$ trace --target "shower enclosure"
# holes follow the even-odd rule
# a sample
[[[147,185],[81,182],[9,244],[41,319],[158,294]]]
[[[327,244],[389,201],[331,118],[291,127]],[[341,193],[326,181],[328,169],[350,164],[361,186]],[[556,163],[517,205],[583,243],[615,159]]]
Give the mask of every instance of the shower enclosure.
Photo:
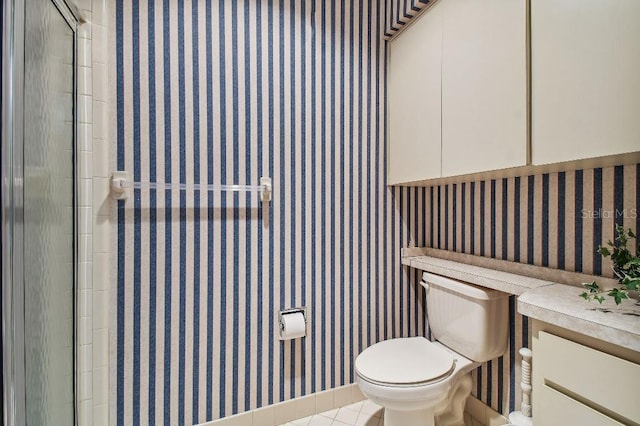
[[[64,0],[2,0],[2,103],[1,190],[2,212],[1,238],[2,250],[2,416],[4,425],[75,425],[75,375],[76,213],[75,157],[76,149],[76,41],[77,17]]]

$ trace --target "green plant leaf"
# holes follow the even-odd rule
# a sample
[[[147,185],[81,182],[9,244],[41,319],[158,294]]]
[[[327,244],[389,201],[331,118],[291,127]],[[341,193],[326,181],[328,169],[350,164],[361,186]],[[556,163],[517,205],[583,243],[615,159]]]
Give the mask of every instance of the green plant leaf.
[[[601,305],[605,299],[603,296],[596,295],[595,294],[594,299],[597,300]]]
[[[607,257],[611,255],[611,253],[606,247],[600,246],[598,249],[598,253],[602,255],[603,257]]]
[[[600,289],[600,288],[596,282],[594,281],[591,283],[583,283],[583,286],[587,289],[588,289],[590,293],[598,292]]]
[[[628,294],[626,290],[617,288],[615,288],[610,291],[609,291],[608,295],[614,298],[616,305],[619,305],[624,299],[628,299]]]
[[[584,291],[581,295],[580,293],[580,297],[584,298],[585,300],[589,301],[591,298],[589,294],[585,292]]]

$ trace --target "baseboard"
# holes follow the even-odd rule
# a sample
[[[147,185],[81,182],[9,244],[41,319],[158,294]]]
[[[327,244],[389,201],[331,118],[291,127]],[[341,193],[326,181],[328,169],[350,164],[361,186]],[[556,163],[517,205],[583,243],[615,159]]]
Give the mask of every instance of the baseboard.
[[[466,401],[465,408],[465,425],[472,423],[467,421],[467,415],[473,419],[473,426],[481,425],[488,426],[506,425],[509,419],[491,408],[478,399],[472,396],[469,396]]]
[[[366,399],[362,394],[356,384],[348,385],[324,391],[263,407],[235,415],[226,417],[195,426],[277,426],[291,421],[345,406]],[[473,396],[468,396],[465,407],[465,423],[471,423],[466,421],[468,416],[472,418],[474,426],[480,425],[491,426],[504,425],[508,423],[508,419]]]
[[[340,387],[289,400],[242,413],[201,424],[196,426],[277,426],[291,421],[345,406],[365,399],[356,383]]]

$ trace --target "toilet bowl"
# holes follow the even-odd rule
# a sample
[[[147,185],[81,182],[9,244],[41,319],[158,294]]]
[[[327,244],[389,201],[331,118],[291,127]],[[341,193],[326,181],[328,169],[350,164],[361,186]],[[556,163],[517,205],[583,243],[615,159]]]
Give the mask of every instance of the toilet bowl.
[[[376,403],[385,408],[385,424],[396,425],[432,425],[436,415],[441,414],[446,415],[445,411],[461,411],[464,407],[464,402],[471,390],[470,372],[480,364],[455,353],[437,342],[433,342],[421,337],[391,339],[374,345],[363,351],[356,361],[356,380],[363,394]],[[460,407],[456,407],[456,393]]]
[[[463,425],[464,404],[472,388],[471,371],[483,362],[501,355],[506,348],[508,324],[508,295],[497,291],[478,287],[425,272],[422,285],[427,289],[427,310],[432,333],[438,341],[432,342],[423,337],[399,338],[380,342],[366,349],[356,358],[355,365],[356,381],[364,395],[384,408],[385,426]]]

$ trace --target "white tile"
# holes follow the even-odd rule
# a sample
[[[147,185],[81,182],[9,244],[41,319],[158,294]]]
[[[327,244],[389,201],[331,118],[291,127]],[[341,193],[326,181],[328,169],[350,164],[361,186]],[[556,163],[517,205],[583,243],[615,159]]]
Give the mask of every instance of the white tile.
[[[352,403],[352,392],[351,385],[347,385],[334,389],[334,407],[341,407]]]
[[[94,206],[94,211],[96,215],[108,215],[110,206],[111,199],[109,194],[110,188],[110,179],[101,177],[99,178],[94,178],[93,181],[92,195],[93,195],[92,205]]]
[[[104,404],[108,404],[109,385],[108,374],[108,367],[101,367],[99,368],[95,368],[93,374],[93,394],[94,404],[99,405]]]
[[[382,415],[383,410],[382,406],[379,405],[370,400],[365,400],[363,403],[361,410],[362,413],[371,414],[378,416],[378,417]]]
[[[110,243],[110,234],[111,230],[109,226],[102,224],[104,225],[96,225],[93,230],[93,237],[94,241],[93,245],[94,251],[100,253],[109,251]]]
[[[362,393],[359,386],[357,384],[353,384],[352,387],[352,401],[356,402],[357,401],[363,401],[367,399]]]
[[[265,407],[260,408],[253,411],[253,426],[276,426],[275,419],[275,409],[273,405],[270,405]]]
[[[275,405],[275,424],[281,424],[286,423],[296,419],[295,400],[288,401],[282,402]]]
[[[340,408],[333,421],[338,421],[352,425],[354,425],[358,417],[359,412],[346,408]]]
[[[310,395],[306,396],[295,399],[295,414],[297,419],[298,419],[310,416],[316,413],[316,397],[314,393]]]
[[[321,413],[326,411],[331,410],[335,407],[334,402],[334,397],[333,390],[321,391],[323,392],[316,393],[316,412]]]
[[[81,425],[89,425],[93,424],[93,405],[91,400],[86,400],[79,403],[78,424]]]
[[[352,410],[358,412],[360,412],[363,405],[363,401],[359,401],[351,404],[344,407],[343,408]]]
[[[488,426],[500,426],[508,424],[508,419],[496,412],[492,412],[494,413],[488,414],[485,425]]]
[[[314,416],[313,416],[308,424],[308,426],[330,426],[333,422],[333,420],[327,417],[320,415],[316,415]]]
[[[92,13],[88,11],[84,11],[83,14],[84,19],[85,17],[85,23],[80,24],[78,27],[78,34],[79,38],[90,39],[91,39],[91,31],[92,23],[91,25],[92,19]]]
[[[109,354],[108,339],[108,329],[103,329],[99,330],[93,330],[93,341],[92,348],[93,364],[94,368],[101,367],[107,367],[108,365]]]
[[[91,67],[92,63],[91,57],[92,53],[91,48],[91,40],[87,39],[78,39],[78,66]]]
[[[93,138],[93,159],[94,171],[93,169],[94,176],[108,178],[110,178],[109,161],[109,148],[108,143],[104,140]]]
[[[78,186],[79,194],[78,192],[79,200],[79,205],[82,207],[93,207],[93,183],[92,179],[78,179],[78,183],[79,187]]]
[[[380,417],[378,416],[373,415],[361,412],[358,416],[358,417],[355,424],[357,426],[375,426],[379,423]]]
[[[93,286],[93,290],[108,290],[110,287],[110,281],[111,277],[110,272],[110,259],[108,253],[95,253],[94,257],[94,261],[92,265],[93,275],[92,274]]]
[[[92,29],[92,47],[94,47],[93,54],[92,58],[93,62],[107,64],[107,36],[106,27],[102,25],[94,25]]]
[[[90,142],[92,142],[92,125],[89,123],[78,123],[78,129],[79,147],[80,151],[91,151],[90,146]]]
[[[92,83],[92,69],[88,67],[78,67],[78,95],[92,95],[93,84]]]
[[[93,249],[92,250],[93,243],[92,236],[88,234],[81,234],[78,238],[78,262],[88,262],[92,261],[92,257]]]
[[[224,420],[220,422],[220,426],[253,426],[253,418],[251,412],[243,413],[224,418]]]
[[[307,426],[312,418],[314,416],[309,416],[302,418],[295,420],[294,420],[291,422],[289,424],[297,426]]]
[[[109,424],[108,407],[107,403],[102,405],[98,405],[94,406],[93,411],[93,426],[108,426]]]
[[[108,22],[108,18],[106,6],[106,0],[92,0],[92,17],[94,24],[98,24],[101,25],[106,26]]]
[[[92,397],[92,371],[84,372],[79,374],[79,396],[81,401],[93,398]]]
[[[332,424],[332,425],[339,426],[354,426],[354,424],[352,423],[346,423],[338,420],[334,420]]]
[[[333,419],[335,418],[339,410],[338,408],[330,410],[320,413],[320,415],[321,415],[328,418]]]
[[[469,413],[473,418],[481,421],[485,421],[486,417],[486,407],[483,403],[473,396],[469,396],[466,400],[465,405],[465,411]]]
[[[78,291],[78,309],[80,318],[85,317],[92,316],[92,309],[93,305],[92,298],[93,291],[88,289]]]
[[[80,151],[78,154],[78,169],[80,179],[91,179],[93,174],[93,163],[92,154],[87,151]]]
[[[75,2],[78,8],[81,9],[83,14],[87,11],[91,11],[91,0],[78,0]]]
[[[93,211],[92,207],[78,207],[78,228],[79,234],[91,234],[93,231]]]
[[[88,262],[78,262],[78,282],[80,290],[87,289],[91,289],[93,281],[93,273],[92,262]]]
[[[83,345],[92,344],[92,317],[85,317],[78,319],[78,344]]]
[[[100,101],[93,99],[92,112],[93,135],[94,139],[101,139],[106,140],[107,138],[108,120],[106,102]]]
[[[92,123],[92,106],[93,108],[91,96],[87,95],[78,95],[78,121],[81,123]]]
[[[92,69],[92,82],[93,84],[92,89],[93,99],[98,101],[107,102],[108,100],[108,76],[107,65],[99,63],[94,63]]]
[[[102,328],[108,328],[109,324],[109,307],[108,292],[103,290],[101,291],[93,291],[93,325],[95,331]]]
[[[79,346],[78,351],[78,361],[79,371],[82,372],[92,371],[93,364],[92,363],[92,344],[90,345],[83,345]]]

